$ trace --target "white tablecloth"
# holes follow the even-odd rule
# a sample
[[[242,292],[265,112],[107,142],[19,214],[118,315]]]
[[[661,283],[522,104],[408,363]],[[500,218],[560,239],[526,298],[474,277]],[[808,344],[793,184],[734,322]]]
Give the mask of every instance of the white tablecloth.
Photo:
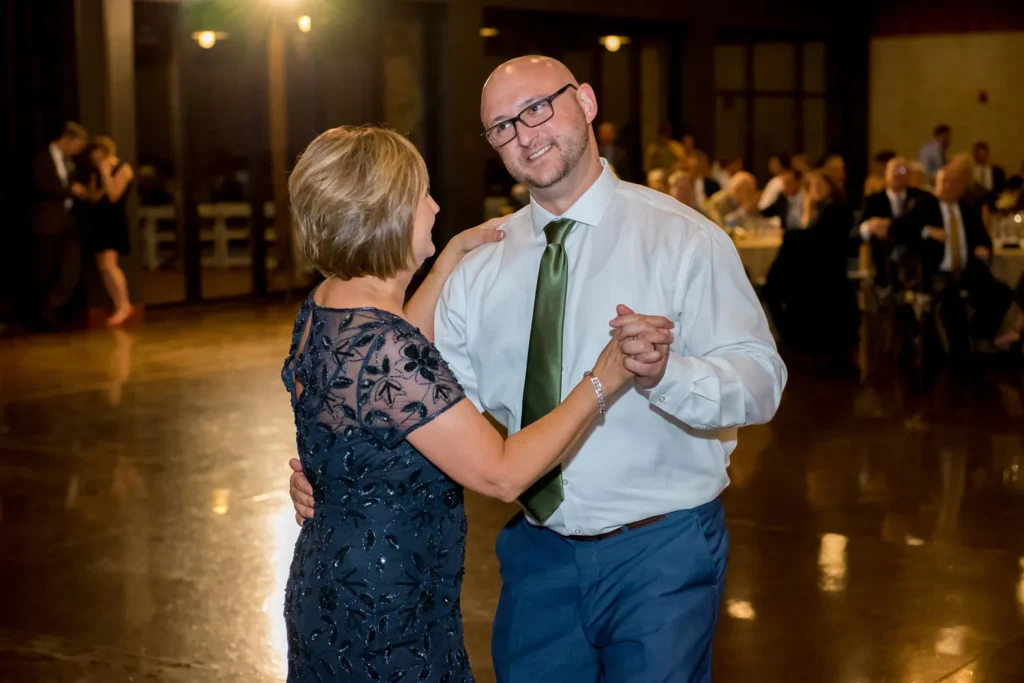
[[[759,286],[764,284],[769,270],[776,257],[782,242],[781,234],[774,234],[769,236],[737,239],[735,243],[742,263],[752,283]]]
[[[996,248],[993,255],[992,266],[992,271],[996,278],[1014,288],[1024,275],[1024,249],[1018,248],[1014,249],[1002,248]]]

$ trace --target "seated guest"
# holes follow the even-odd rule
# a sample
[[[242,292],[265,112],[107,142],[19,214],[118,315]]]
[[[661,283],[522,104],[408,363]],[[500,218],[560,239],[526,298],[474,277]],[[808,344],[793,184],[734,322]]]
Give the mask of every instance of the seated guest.
[[[781,190],[773,203],[761,209],[761,214],[766,217],[779,217],[784,230],[802,229],[803,199],[801,188],[802,174],[790,166],[782,171],[778,177],[781,181]]]
[[[786,234],[778,255],[769,272],[765,295],[775,323],[787,344],[806,350],[822,358],[849,364],[851,348],[856,341],[859,316],[855,297],[847,276],[847,261],[850,251],[848,236],[853,222],[852,212],[829,176],[821,171],[811,171],[803,180],[802,230],[790,230]]]
[[[648,146],[644,158],[644,171],[649,172],[655,169],[666,169],[670,171],[675,170],[686,161],[686,151],[682,144],[672,138],[672,127],[669,122],[665,122],[659,131],[659,135],[656,141]]]
[[[967,355],[969,335],[967,312],[961,300],[961,292],[966,290],[968,295],[984,293],[981,299],[971,298],[982,307],[976,312],[977,324],[984,328],[999,325],[983,322],[1002,316],[1003,312],[994,312],[991,307],[992,291],[998,288],[986,262],[991,256],[992,242],[983,223],[979,206],[965,200],[965,186],[970,179],[951,163],[936,175],[936,201],[920,202],[912,214],[915,219],[891,226],[890,234],[895,242],[907,246],[910,253],[920,259],[925,289],[937,299],[937,318],[944,329],[943,339],[948,340],[948,351],[955,359]]]
[[[699,205],[695,202],[694,184],[690,175],[685,171],[680,170],[672,174],[668,179],[669,194],[678,201],[690,207],[700,211]]]
[[[790,157],[786,155],[771,157],[769,161],[769,170],[772,176],[762,192],[758,205],[759,209],[764,210],[776,202],[782,191],[783,181],[782,174],[791,167],[791,161]]]
[[[699,210],[709,198],[719,191],[721,187],[715,179],[711,177],[708,157],[703,151],[697,150],[692,154],[688,156],[686,167],[693,181],[694,186],[695,204]]]
[[[1004,212],[1020,210],[1018,205],[1023,196],[1021,191],[1024,186],[1024,178],[1019,175],[1014,175],[1007,180],[1004,189],[997,198],[995,204],[995,210]]]
[[[846,182],[847,178],[846,173],[845,162],[842,156],[834,154],[828,156],[825,160],[823,167],[824,174],[828,176],[832,183],[833,188],[839,192],[841,197],[846,198]]]
[[[630,181],[630,165],[627,152],[616,142],[618,133],[614,123],[606,121],[598,126],[597,134],[599,145],[599,153],[612,166],[613,170],[620,179]]]
[[[991,240],[982,222],[978,207],[964,201],[964,176],[951,165],[940,170],[936,177],[936,201],[918,201],[912,214],[914,220],[891,226],[890,234],[896,242],[913,247],[921,252],[927,276],[936,275],[956,276],[962,273],[971,258],[988,259],[991,254]]]
[[[890,150],[884,150],[873,155],[869,174],[865,181],[862,196],[868,197],[879,192],[884,191],[886,187],[885,174],[887,166],[890,160],[896,157],[896,153]]]
[[[722,227],[742,227],[760,217],[760,213],[757,208],[758,193],[756,180],[753,175],[747,172],[741,171],[731,177],[725,189],[721,190],[706,201],[703,208],[706,216]]]
[[[975,172],[973,159],[968,153],[961,153],[953,156],[947,168],[957,175],[961,196],[960,201],[971,205],[981,211],[983,222],[987,225],[990,211],[988,191],[974,180]]]
[[[711,170],[711,173],[721,187],[728,185],[730,179],[735,175],[743,170],[744,166],[742,157],[731,157],[717,163]]]
[[[668,193],[668,188],[667,175],[665,170],[661,168],[657,168],[650,170],[647,174],[647,186],[652,189],[665,193]]]
[[[908,176],[908,187],[922,190],[930,193],[934,192],[934,188],[928,181],[924,165],[920,162],[915,160],[907,162]]]
[[[685,152],[688,157],[696,152],[696,141],[694,136],[691,132],[687,132],[682,135],[681,141]]]
[[[907,220],[921,202],[933,202],[934,198],[926,192],[909,186],[910,175],[906,159],[897,156],[889,161],[885,170],[885,189],[866,198],[859,233],[862,241],[869,242],[875,271],[875,284],[882,291],[890,286],[890,270],[892,243],[889,239],[890,226],[894,221]]]
[[[810,172],[812,169],[808,160],[806,154],[801,153],[791,156],[791,165],[803,176]]]
[[[974,174],[974,182],[986,191],[991,198],[998,196],[1004,188],[1006,183],[1006,174],[1002,167],[991,164],[989,145],[983,141],[977,141],[973,148]]]
[[[882,192],[886,189],[886,184],[884,176],[879,176],[871,175],[866,178],[862,191],[862,196],[867,197]]]

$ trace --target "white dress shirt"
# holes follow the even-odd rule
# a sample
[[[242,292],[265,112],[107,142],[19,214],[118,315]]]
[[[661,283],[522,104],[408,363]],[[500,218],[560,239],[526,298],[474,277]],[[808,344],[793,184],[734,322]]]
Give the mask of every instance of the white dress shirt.
[[[940,206],[943,218],[944,226],[946,233],[944,257],[940,267],[940,271],[945,272],[952,272],[952,241],[950,231],[950,220],[951,212],[954,212],[958,220],[960,240],[961,264],[966,265],[968,257],[968,249],[965,228],[962,215],[959,204],[951,204],[940,201]]]
[[[898,192],[887,188],[885,191],[890,203],[891,215],[893,219],[899,218],[906,213],[907,192]],[[860,234],[863,241],[868,241],[872,235],[869,225],[869,221],[863,221],[860,226]]]
[[[941,143],[938,139],[933,139],[923,144],[919,152],[918,159],[924,166],[926,173],[932,180],[937,173],[945,164],[945,151]]]
[[[705,180],[703,177],[699,177],[694,180],[694,198],[697,207],[703,207],[704,202],[708,199],[705,187]]]
[[[788,198],[788,210],[785,219],[787,221],[784,227],[787,229],[805,229],[807,226],[802,225],[803,215],[803,197],[802,191]]]
[[[977,165],[975,168],[975,180],[987,190],[991,191],[994,185],[992,167],[993,166],[987,164],[985,165]]]
[[[62,184],[66,189],[69,186],[68,171],[63,153],[55,143],[49,144],[49,151],[57,172]],[[70,210],[73,206],[73,200],[65,197],[64,204],[66,210]]]
[[[758,208],[763,211],[772,205],[783,191],[784,181],[780,176],[775,176],[769,180],[761,194],[758,204]]]
[[[569,264],[563,338],[562,398],[580,382],[609,340],[609,321],[616,317],[616,304],[624,303],[639,313],[663,315],[676,322],[675,340],[663,381],[648,393],[631,384],[610,403],[607,415],[593,426],[563,465],[565,501],[544,525],[563,535],[597,535],[641,519],[701,505],[715,499],[728,484],[727,467],[736,443],[737,426],[767,422],[776,411],[788,375],[730,237],[697,212],[662,193],[618,180],[608,169],[562,217],[577,221],[564,242]],[[540,259],[547,242],[542,228],[555,217],[533,201],[506,221],[504,241],[482,246],[465,258],[448,281],[436,310],[436,345],[477,407],[490,413],[512,433],[520,430],[525,373]]]

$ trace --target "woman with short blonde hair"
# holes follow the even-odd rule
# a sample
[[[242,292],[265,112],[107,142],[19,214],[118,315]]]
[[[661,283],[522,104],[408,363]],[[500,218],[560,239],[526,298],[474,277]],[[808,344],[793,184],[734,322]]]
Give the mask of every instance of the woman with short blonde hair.
[[[460,234],[442,251],[420,288],[406,304],[404,293],[414,273],[434,252],[430,233],[439,208],[429,194],[426,168],[415,148],[399,134],[378,128],[339,127],[319,135],[300,157],[289,184],[301,250],[327,279],[311,293],[298,314],[282,378],[291,395],[297,431],[299,467],[311,485],[316,506],[313,518],[303,521],[286,590],[285,613],[289,645],[289,682],[407,680],[435,682],[473,681],[464,646],[460,602],[466,527],[462,486],[511,502],[560,461],[579,434],[587,428],[629,376],[618,341],[611,339],[588,377],[581,379],[558,408],[505,441],[466,397],[461,386],[432,343],[434,309],[446,279],[466,253],[474,249],[499,250],[501,218]],[[667,343],[672,337],[665,331],[656,343]]]

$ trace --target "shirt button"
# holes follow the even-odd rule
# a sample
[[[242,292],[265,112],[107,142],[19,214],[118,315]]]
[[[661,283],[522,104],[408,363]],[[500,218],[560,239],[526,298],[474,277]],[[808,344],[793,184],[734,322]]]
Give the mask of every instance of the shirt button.
[[[576,529],[574,529],[574,535],[582,535],[582,530],[578,528]]]
[[[667,399],[666,398],[665,396],[662,396],[658,398],[658,403],[665,403]]]
[[[570,483],[571,482],[567,479],[563,479],[563,483],[564,487],[569,487]]]

